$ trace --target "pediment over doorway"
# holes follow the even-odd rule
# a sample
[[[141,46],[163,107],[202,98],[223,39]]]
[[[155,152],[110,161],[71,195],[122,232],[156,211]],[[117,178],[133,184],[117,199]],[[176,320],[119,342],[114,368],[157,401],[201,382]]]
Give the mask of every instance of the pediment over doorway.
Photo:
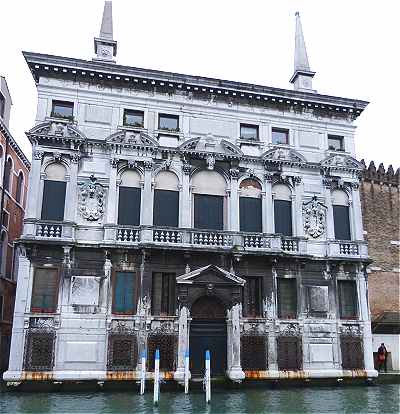
[[[176,282],[179,284],[206,284],[210,283],[215,284],[222,284],[237,285],[244,286],[245,280],[228,271],[227,271],[220,267],[213,265],[207,265],[177,277]]]

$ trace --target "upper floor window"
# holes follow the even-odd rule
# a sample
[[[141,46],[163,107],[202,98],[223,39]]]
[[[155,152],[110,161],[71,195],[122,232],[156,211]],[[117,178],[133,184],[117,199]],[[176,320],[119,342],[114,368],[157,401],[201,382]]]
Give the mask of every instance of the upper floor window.
[[[262,233],[262,211],[261,188],[260,184],[256,180],[250,179],[246,179],[241,182],[240,187],[239,209],[240,217],[240,230],[246,232],[255,232]]]
[[[226,192],[226,183],[223,177],[215,171],[203,170],[194,175],[192,182],[194,199],[193,201],[194,207],[194,227],[199,229],[224,230],[224,208]]]
[[[136,290],[136,274],[132,272],[115,272],[113,279],[113,303],[112,307],[113,313],[120,314],[134,314],[136,307],[136,298],[137,294]]]
[[[0,321],[4,320],[3,319],[3,312],[4,304],[3,306],[4,302],[4,296],[2,295],[0,295]]]
[[[61,163],[53,163],[48,166],[45,171],[45,177],[43,191],[42,203],[41,218],[42,220],[57,221],[63,221],[64,219],[65,202],[66,192],[66,169]]]
[[[289,131],[285,129],[272,128],[272,143],[275,144],[289,144]]]
[[[152,315],[175,315],[175,288],[176,278],[175,273],[167,273],[155,272],[152,276]]]
[[[342,136],[332,135],[328,135],[328,149],[331,150],[340,151],[344,151],[344,137]]]
[[[277,297],[278,317],[282,319],[295,319],[297,316],[297,282],[295,278],[277,278]]]
[[[121,183],[119,187],[118,219],[118,224],[127,225],[138,226],[140,223],[141,194],[140,174],[133,170],[126,170],[121,177]]]
[[[12,177],[13,163],[11,159],[12,158],[8,158],[6,163],[4,175],[4,189],[8,191],[9,193],[11,190],[11,185]]]
[[[334,190],[332,193],[332,201],[333,211],[334,225],[335,239],[340,240],[351,240],[351,232],[349,214],[349,199],[346,193],[342,190]]]
[[[56,312],[59,280],[58,270],[53,268],[37,268],[34,273],[31,306],[31,312],[51,313]]]
[[[178,227],[179,215],[179,195],[178,186],[179,184],[177,176],[173,173],[169,171],[163,171],[156,175],[155,182],[154,199],[153,220],[153,224],[157,226],[163,226]]]
[[[247,277],[243,292],[244,315],[250,317],[256,317],[262,315],[262,277]]]
[[[241,124],[240,125],[240,138],[244,140],[258,140],[259,138],[259,128],[257,125]]]
[[[7,234],[4,230],[1,234],[0,247],[0,272],[4,277],[6,274],[7,261],[8,245],[8,239]]]
[[[179,116],[177,115],[163,114],[159,114],[159,129],[161,130],[174,131],[174,132],[179,131]]]
[[[357,291],[356,282],[352,280],[339,280],[338,284],[339,304],[340,318],[345,319],[353,319],[357,318]]]
[[[73,102],[59,101],[54,100],[53,102],[52,100],[52,108],[51,117],[64,119],[73,120],[73,112],[74,106]]]
[[[126,109],[124,110],[123,121],[123,125],[125,126],[140,127],[144,127],[144,111],[139,111]]]
[[[0,93],[0,117],[3,118],[5,113],[5,100],[4,96]]]
[[[281,184],[274,185],[272,190],[274,195],[274,211],[275,233],[284,235],[285,236],[292,236],[292,210],[291,195],[291,191],[287,185]]]
[[[16,200],[18,203],[22,203],[23,189],[24,181],[24,177],[22,171],[21,171],[18,176],[17,181],[16,196]]]

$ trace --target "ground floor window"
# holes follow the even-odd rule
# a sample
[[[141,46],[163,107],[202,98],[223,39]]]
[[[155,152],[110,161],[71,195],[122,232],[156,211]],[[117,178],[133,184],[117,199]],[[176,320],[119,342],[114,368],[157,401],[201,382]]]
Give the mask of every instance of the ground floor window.
[[[357,319],[357,291],[356,282],[352,280],[338,280],[339,305],[340,317],[342,319]]]
[[[243,296],[244,314],[245,316],[254,317],[262,316],[262,277],[247,277],[246,282],[243,289]]]
[[[242,335],[241,338],[241,366],[244,371],[261,370],[265,370],[268,368],[267,359],[267,336],[261,335]]]
[[[53,369],[54,361],[54,354],[55,332],[28,332],[26,337],[25,350],[24,369],[27,371],[50,371]]]
[[[114,371],[126,371],[135,370],[137,363],[137,341],[135,335],[131,335],[111,334],[108,339],[108,352],[107,369]]]
[[[277,338],[277,342],[278,370],[289,370],[294,371],[302,369],[302,351],[301,338],[297,337],[286,336],[282,336]]]
[[[297,282],[295,278],[277,278],[277,296],[278,317],[282,319],[295,319],[297,316]]]
[[[157,335],[149,335],[148,338],[147,355],[148,371],[154,371],[154,363],[156,350],[158,349],[160,354],[160,370],[165,371],[174,371],[176,368],[176,359],[177,347],[178,339],[176,335],[167,334]]]
[[[342,369],[364,369],[364,361],[363,344],[361,338],[344,335],[342,335],[340,339],[342,359]]]
[[[171,273],[155,272],[152,278],[152,315],[175,315],[175,290],[176,278],[175,273]]]

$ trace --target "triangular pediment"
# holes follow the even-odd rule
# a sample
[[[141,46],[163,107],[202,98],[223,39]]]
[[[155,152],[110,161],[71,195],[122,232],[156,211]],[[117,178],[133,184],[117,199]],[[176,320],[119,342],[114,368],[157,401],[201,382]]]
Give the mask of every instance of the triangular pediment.
[[[176,280],[178,284],[202,284],[206,283],[221,284],[235,284],[243,286],[245,284],[245,280],[228,271],[225,270],[220,267],[213,265],[208,265],[189,272],[179,276]]]
[[[110,136],[106,140],[107,144],[111,146],[117,146],[138,148],[139,147],[146,147],[155,148],[159,146],[157,140],[150,135],[142,131],[124,130],[120,130]]]

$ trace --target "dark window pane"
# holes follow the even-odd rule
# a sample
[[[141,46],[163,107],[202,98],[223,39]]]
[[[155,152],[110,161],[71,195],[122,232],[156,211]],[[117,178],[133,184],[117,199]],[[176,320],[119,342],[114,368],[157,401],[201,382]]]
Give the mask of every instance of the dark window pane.
[[[42,208],[41,216],[42,220],[57,221],[63,221],[64,219],[65,198],[66,190],[66,182],[60,181],[45,180],[44,183],[43,195]]]
[[[339,296],[340,310],[340,317],[344,319],[353,319],[357,317],[357,294],[356,283],[353,281],[344,281],[340,280],[338,283]]]
[[[196,194],[194,198],[194,227],[200,229],[223,230],[223,207],[224,197],[220,196],[208,195],[202,195]]]
[[[35,270],[34,277],[32,294],[31,307],[31,312],[55,312],[57,304],[58,284],[58,271],[55,269],[46,269],[40,268]]]
[[[302,369],[302,362],[303,358],[302,351],[301,338],[295,337],[286,336],[282,336],[277,338],[277,357],[278,367],[279,371],[286,370],[294,371]]]
[[[124,187],[120,187],[119,190],[118,218],[118,224],[124,225],[128,225],[137,226],[140,224],[140,215],[141,193],[141,188]]]
[[[116,313],[132,314],[135,313],[135,273],[129,272],[116,272],[115,276],[113,294],[113,312]]]
[[[272,132],[272,143],[275,144],[287,144],[289,143],[288,136],[288,131],[286,130],[274,129],[273,127]]]
[[[152,315],[175,315],[175,289],[176,277],[174,273],[162,273],[158,272],[153,274],[152,283]]]
[[[160,114],[159,117],[159,129],[163,129],[167,130],[178,131],[179,129],[179,116],[175,115]]]
[[[154,225],[159,226],[165,226],[178,227],[179,207],[179,192],[175,191],[165,190],[154,190],[154,204],[153,221]]]
[[[144,123],[144,114],[142,111],[138,111],[130,110],[125,109],[124,112],[123,124],[127,126],[142,127],[143,127]]]
[[[240,230],[246,232],[262,232],[262,200],[257,198],[244,197],[240,197],[239,203],[240,211]]]
[[[11,180],[12,166],[12,162],[10,158],[9,158],[6,163],[4,175],[4,189],[10,192],[11,188],[10,189]]]
[[[0,93],[0,117],[4,118],[5,108],[5,100],[4,96]]]
[[[52,104],[52,111],[51,115],[52,117],[68,119],[72,120],[73,118],[73,110],[74,104],[71,102],[57,101],[53,101]]]
[[[258,126],[254,125],[250,125],[242,124],[240,126],[240,138],[246,140],[258,140]]]
[[[261,315],[262,305],[261,307],[262,299],[262,277],[248,277],[244,286],[244,296],[243,300],[244,304],[244,310],[245,316],[256,317]]]
[[[292,236],[292,209],[291,202],[284,200],[274,200],[274,211],[275,229],[275,233],[284,235],[285,236]]]
[[[335,239],[340,240],[351,240],[350,227],[349,214],[349,210],[348,206],[340,206],[334,205],[333,208],[334,223]]]
[[[16,197],[16,201],[20,203],[22,200],[23,179],[23,176],[21,172],[18,176],[17,180]]]
[[[277,278],[278,302],[278,317],[284,319],[295,319],[297,316],[297,284],[296,279],[292,278],[291,279]]]
[[[344,140],[343,136],[328,135],[328,146],[329,150],[333,150],[342,151],[344,150],[343,142]]]

